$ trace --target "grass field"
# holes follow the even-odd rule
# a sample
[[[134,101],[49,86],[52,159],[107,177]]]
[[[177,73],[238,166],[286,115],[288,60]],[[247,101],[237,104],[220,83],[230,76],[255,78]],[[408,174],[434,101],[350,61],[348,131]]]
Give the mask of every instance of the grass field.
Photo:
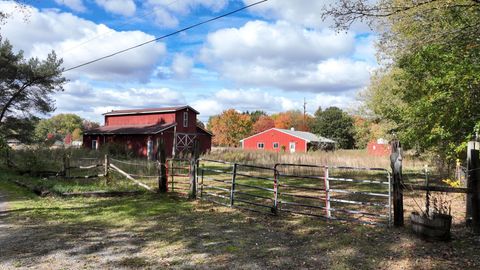
[[[319,151],[304,153],[278,153],[267,151],[262,151],[246,150],[235,148],[230,148],[226,149],[220,148],[214,148],[205,158],[222,160],[241,163],[263,165],[268,166],[272,166],[277,163],[310,164],[319,165],[342,166],[365,167],[390,168],[390,160],[388,156],[384,157],[374,156],[369,155],[366,150],[353,150]],[[404,160],[403,167],[409,170],[421,170],[428,161],[418,157],[407,155]]]
[[[329,222],[314,218],[287,215],[276,217],[230,209],[199,201],[189,201],[173,194],[167,195],[148,194],[118,198],[68,198],[50,197],[40,198],[8,181],[12,177],[23,180],[23,176],[0,174],[0,192],[9,198],[9,210],[0,214],[0,269],[136,269],[140,268],[151,269],[165,268],[184,269],[222,269],[226,268],[249,269],[411,269],[477,269],[480,265],[478,250],[480,238],[469,233],[460,223],[456,223],[453,230],[453,241],[445,243],[428,243],[416,238],[410,234],[408,227],[399,229],[369,226],[349,223]]]

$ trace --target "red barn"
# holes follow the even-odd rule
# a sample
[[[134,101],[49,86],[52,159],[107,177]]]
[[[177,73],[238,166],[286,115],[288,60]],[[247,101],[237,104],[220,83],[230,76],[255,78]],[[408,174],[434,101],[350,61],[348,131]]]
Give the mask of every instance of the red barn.
[[[286,129],[272,128],[241,140],[242,148],[244,149],[259,150],[268,150],[278,152],[282,151],[294,152],[306,152],[309,150],[325,149],[326,150],[333,150],[335,146],[335,141],[319,136],[309,132],[290,130]]]
[[[96,149],[108,143],[113,143],[124,145],[128,151],[131,151],[138,156],[148,156],[150,159],[156,156],[160,140],[163,139],[166,146],[166,151],[168,156],[174,156],[184,152],[191,151],[195,140],[199,140],[201,152],[208,152],[211,148],[211,144],[212,134],[197,124],[197,116],[199,112],[189,106],[183,106],[179,107],[155,108],[150,109],[128,110],[118,110],[109,112],[104,114],[105,120],[105,125],[98,128],[91,129],[84,132],[83,141],[84,148]]]
[[[377,139],[379,140],[374,140],[370,141],[367,145],[367,153],[373,156],[389,156],[391,152],[391,149],[389,144],[387,140],[381,139]]]

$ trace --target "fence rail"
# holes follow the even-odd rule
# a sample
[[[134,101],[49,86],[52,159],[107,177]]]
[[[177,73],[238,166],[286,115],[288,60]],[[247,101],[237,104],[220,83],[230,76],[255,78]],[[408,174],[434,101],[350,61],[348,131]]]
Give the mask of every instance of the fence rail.
[[[285,212],[319,217],[329,219],[354,221],[371,224],[391,225],[392,218],[391,187],[390,173],[384,169],[374,168],[365,168],[324,166],[308,164],[276,164],[273,168],[248,164],[243,164],[214,160],[200,159],[196,172],[198,192],[200,199],[212,202],[221,205],[266,213],[274,213]],[[334,175],[340,172],[358,173],[358,171],[380,173],[381,179],[370,179],[364,176],[359,178]],[[353,190],[355,184],[373,190]],[[373,189],[373,185],[380,188]]]

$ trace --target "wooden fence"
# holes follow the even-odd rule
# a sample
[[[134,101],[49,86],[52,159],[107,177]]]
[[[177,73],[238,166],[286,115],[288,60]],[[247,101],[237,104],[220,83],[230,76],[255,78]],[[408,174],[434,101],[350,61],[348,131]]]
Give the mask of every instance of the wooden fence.
[[[465,218],[467,226],[471,226],[476,233],[480,233],[480,142],[472,141],[468,143],[467,158],[466,182],[467,188],[429,185],[427,181],[427,185],[420,185],[404,183],[402,175],[402,149],[399,141],[393,141],[392,144],[391,165],[393,177],[393,193],[394,215],[394,226],[404,226],[403,193],[405,188],[430,192],[461,193],[467,194],[466,207],[466,214]],[[456,174],[460,173],[457,167]]]

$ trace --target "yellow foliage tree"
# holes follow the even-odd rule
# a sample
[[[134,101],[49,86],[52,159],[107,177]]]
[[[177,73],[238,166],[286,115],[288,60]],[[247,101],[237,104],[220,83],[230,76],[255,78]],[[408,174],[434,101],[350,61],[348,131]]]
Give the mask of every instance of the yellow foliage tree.
[[[213,140],[213,145],[218,146],[236,147],[240,144],[240,140],[246,137],[251,133],[252,127],[252,122],[250,116],[247,114],[242,114],[233,109],[229,109],[218,115],[210,118],[207,127],[214,135]]]

